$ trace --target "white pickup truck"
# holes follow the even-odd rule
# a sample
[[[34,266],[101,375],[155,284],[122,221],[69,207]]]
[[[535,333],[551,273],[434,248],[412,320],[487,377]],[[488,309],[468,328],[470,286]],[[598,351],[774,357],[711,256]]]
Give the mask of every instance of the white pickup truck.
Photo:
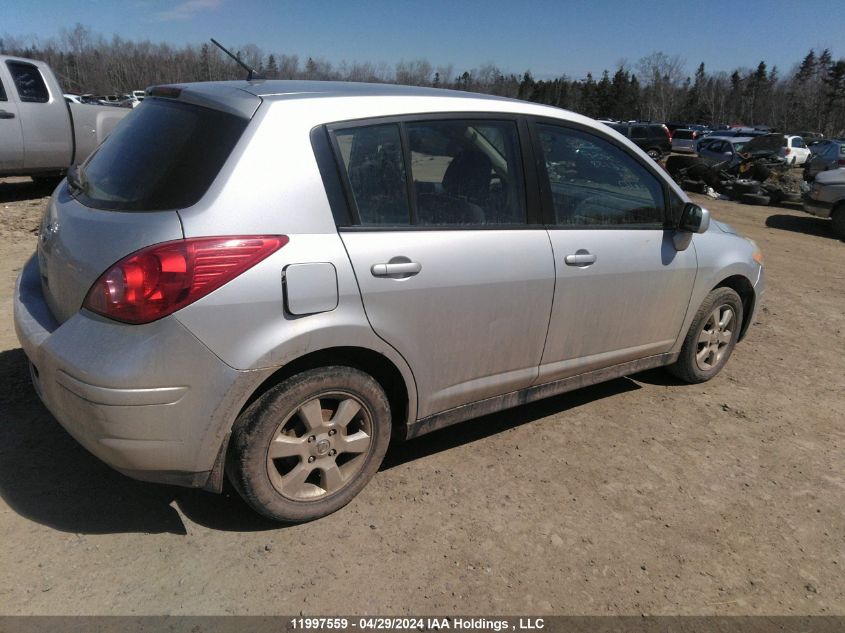
[[[122,108],[74,103],[67,103],[57,80],[47,63],[29,59],[0,55],[0,176],[28,175],[36,179],[62,176],[69,167],[82,163],[88,156],[110,133],[121,119],[132,110]]]

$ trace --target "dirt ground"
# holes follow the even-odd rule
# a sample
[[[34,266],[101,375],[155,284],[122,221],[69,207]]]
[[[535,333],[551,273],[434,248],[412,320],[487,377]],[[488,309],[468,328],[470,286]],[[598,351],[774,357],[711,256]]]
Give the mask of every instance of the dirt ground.
[[[281,528],[258,517],[235,496],[138,483],[112,471],[76,444],[49,415],[32,391],[12,323],[13,280],[35,246],[35,232],[48,192],[18,178],[0,183],[0,613],[7,614],[515,614],[845,614],[845,335],[845,245],[829,236],[827,224],[793,209],[748,206],[696,197],[699,202],[758,242],[765,254],[769,283],[766,305],[722,374],[704,386],[679,385],[660,371],[648,372],[466,423],[391,449],[385,466],[361,495],[342,511],[309,525]]]

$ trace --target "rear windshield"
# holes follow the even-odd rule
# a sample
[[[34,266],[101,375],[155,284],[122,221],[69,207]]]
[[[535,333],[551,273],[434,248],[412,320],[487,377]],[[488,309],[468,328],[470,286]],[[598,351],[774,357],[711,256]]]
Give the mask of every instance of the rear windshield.
[[[691,130],[683,129],[684,130],[679,129],[674,132],[673,138],[681,140],[690,140],[694,138],[695,132]]]
[[[184,208],[195,204],[207,190],[240,137],[249,121],[234,115],[177,101],[148,98],[125,119],[84,165],[80,171],[80,188],[75,195],[82,204],[95,208],[115,210],[140,210],[151,211]]]

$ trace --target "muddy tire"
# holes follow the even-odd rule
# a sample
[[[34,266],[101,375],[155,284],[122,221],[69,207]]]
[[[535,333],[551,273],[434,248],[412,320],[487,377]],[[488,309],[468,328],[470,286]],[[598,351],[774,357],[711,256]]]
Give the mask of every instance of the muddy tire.
[[[730,356],[737,342],[743,318],[743,304],[738,294],[730,288],[723,287],[714,289],[706,298],[696,313],[683,344],[678,361],[667,368],[674,376],[690,384],[700,383],[711,379],[723,368]]]
[[[333,366],[306,371],[289,378],[262,395],[240,415],[234,427],[227,457],[227,473],[231,482],[247,503],[260,513],[274,520],[290,523],[305,522],[325,516],[341,508],[354,498],[378,470],[390,441],[391,427],[390,407],[384,391],[375,379],[359,370],[343,366]]]

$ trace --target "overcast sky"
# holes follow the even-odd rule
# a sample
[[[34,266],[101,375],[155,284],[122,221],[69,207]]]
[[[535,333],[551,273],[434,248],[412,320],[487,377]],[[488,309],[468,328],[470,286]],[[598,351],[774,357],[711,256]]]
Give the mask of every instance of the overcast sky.
[[[125,38],[162,41],[178,45],[203,42],[212,37],[233,48],[252,42],[265,51],[320,57],[336,63],[344,60],[394,63],[398,61],[425,58],[435,65],[453,64],[456,73],[489,62],[510,73],[531,69],[538,78],[566,74],[575,79],[613,69],[623,58],[633,67],[640,57],[659,51],[685,58],[689,75],[702,60],[709,70],[730,70],[738,66],[754,67],[762,59],[786,72],[811,49],[831,48],[835,58],[845,57],[845,4],[840,0],[709,0],[641,1],[601,0],[577,2],[529,1],[351,0],[339,1],[233,0],[0,0],[0,34],[48,38],[78,22],[108,37],[115,33]]]

